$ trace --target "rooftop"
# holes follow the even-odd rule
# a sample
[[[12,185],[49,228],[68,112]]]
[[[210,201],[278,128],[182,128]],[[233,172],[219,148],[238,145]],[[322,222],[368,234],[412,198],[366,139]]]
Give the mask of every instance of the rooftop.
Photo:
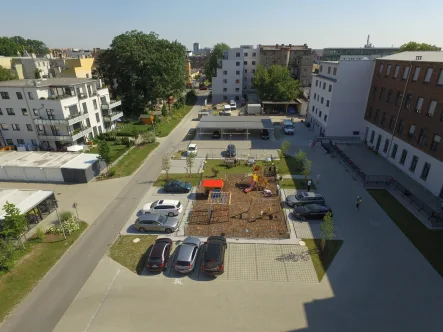
[[[204,129],[274,129],[272,121],[269,117],[249,116],[203,116],[197,126],[197,128]]]
[[[369,48],[365,47],[329,47],[327,48],[322,49],[325,50],[337,50],[358,49],[373,49],[390,50],[397,50],[400,48],[398,47],[373,47]]]
[[[407,52],[403,52],[387,56],[377,59],[378,60],[388,60],[407,61],[411,61],[434,62],[443,62],[443,52],[441,51],[411,51]],[[421,57],[422,58],[417,58],[417,57]]]
[[[19,209],[22,214],[27,213],[31,209],[55,193],[53,191],[39,190],[34,190],[4,189],[0,189],[0,206],[3,207],[7,201],[8,202],[15,205]],[[2,210],[0,213],[0,220],[3,220],[5,216],[5,212]]]
[[[51,78],[47,79],[26,79],[20,80],[0,81],[0,87],[18,87],[22,88],[31,87],[36,87],[57,86],[69,86],[76,85],[84,83],[90,83],[99,81],[95,79],[79,78]]]
[[[82,169],[86,168],[97,159],[97,155],[85,153],[63,152],[40,152],[32,151],[28,152],[6,151],[2,151],[0,154],[0,167],[24,167],[59,168],[63,167],[66,168]]]

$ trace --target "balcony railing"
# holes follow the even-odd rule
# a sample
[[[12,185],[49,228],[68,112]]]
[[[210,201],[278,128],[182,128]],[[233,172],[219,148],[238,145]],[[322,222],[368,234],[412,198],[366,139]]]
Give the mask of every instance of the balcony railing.
[[[45,118],[34,119],[34,123],[38,125],[72,125],[81,121],[88,118],[89,117],[89,113],[78,113],[76,114],[64,119],[43,119]]]
[[[40,140],[56,141],[75,141],[82,137],[86,136],[87,135],[93,131],[92,127],[85,127],[81,129],[77,129],[71,134],[70,135],[62,134],[64,135],[41,132],[37,132]]]
[[[76,133],[72,135],[72,141],[76,141],[78,139],[87,135],[93,131],[92,127],[86,127],[81,129],[77,132],[75,129],[74,133]]]
[[[101,108],[103,110],[109,110],[115,108],[119,106],[121,106],[121,101],[117,101],[111,100],[111,102],[109,103],[102,103]]]
[[[103,117],[104,121],[109,122],[111,122],[116,120],[122,117],[123,117],[123,112],[111,112],[113,113],[104,114]]]
[[[109,93],[108,89],[104,87],[103,88],[97,89],[97,93],[100,95],[106,94]]]

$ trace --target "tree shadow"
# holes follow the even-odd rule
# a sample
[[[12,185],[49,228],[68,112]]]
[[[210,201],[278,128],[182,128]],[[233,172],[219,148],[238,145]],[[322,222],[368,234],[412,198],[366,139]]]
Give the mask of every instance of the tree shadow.
[[[137,264],[136,269],[136,273],[141,276],[145,268],[146,262],[153,247],[153,245],[151,245],[146,251],[146,252],[141,255]]]

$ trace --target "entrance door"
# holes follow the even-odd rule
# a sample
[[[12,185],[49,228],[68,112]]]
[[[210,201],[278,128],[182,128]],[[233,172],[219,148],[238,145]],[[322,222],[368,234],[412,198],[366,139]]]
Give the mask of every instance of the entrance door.
[[[376,147],[375,151],[376,150],[378,153],[379,149],[381,143],[381,139],[383,137],[379,134],[377,140]]]

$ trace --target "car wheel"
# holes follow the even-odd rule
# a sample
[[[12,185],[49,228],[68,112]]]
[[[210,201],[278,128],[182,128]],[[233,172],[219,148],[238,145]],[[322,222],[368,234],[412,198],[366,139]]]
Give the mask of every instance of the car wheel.
[[[174,213],[173,212],[170,212],[169,211],[168,216],[173,217],[174,215]]]
[[[165,232],[169,234],[173,232],[172,231],[170,228],[167,228],[166,227]]]
[[[141,232],[146,232],[146,229],[142,227],[140,227],[139,230]]]

